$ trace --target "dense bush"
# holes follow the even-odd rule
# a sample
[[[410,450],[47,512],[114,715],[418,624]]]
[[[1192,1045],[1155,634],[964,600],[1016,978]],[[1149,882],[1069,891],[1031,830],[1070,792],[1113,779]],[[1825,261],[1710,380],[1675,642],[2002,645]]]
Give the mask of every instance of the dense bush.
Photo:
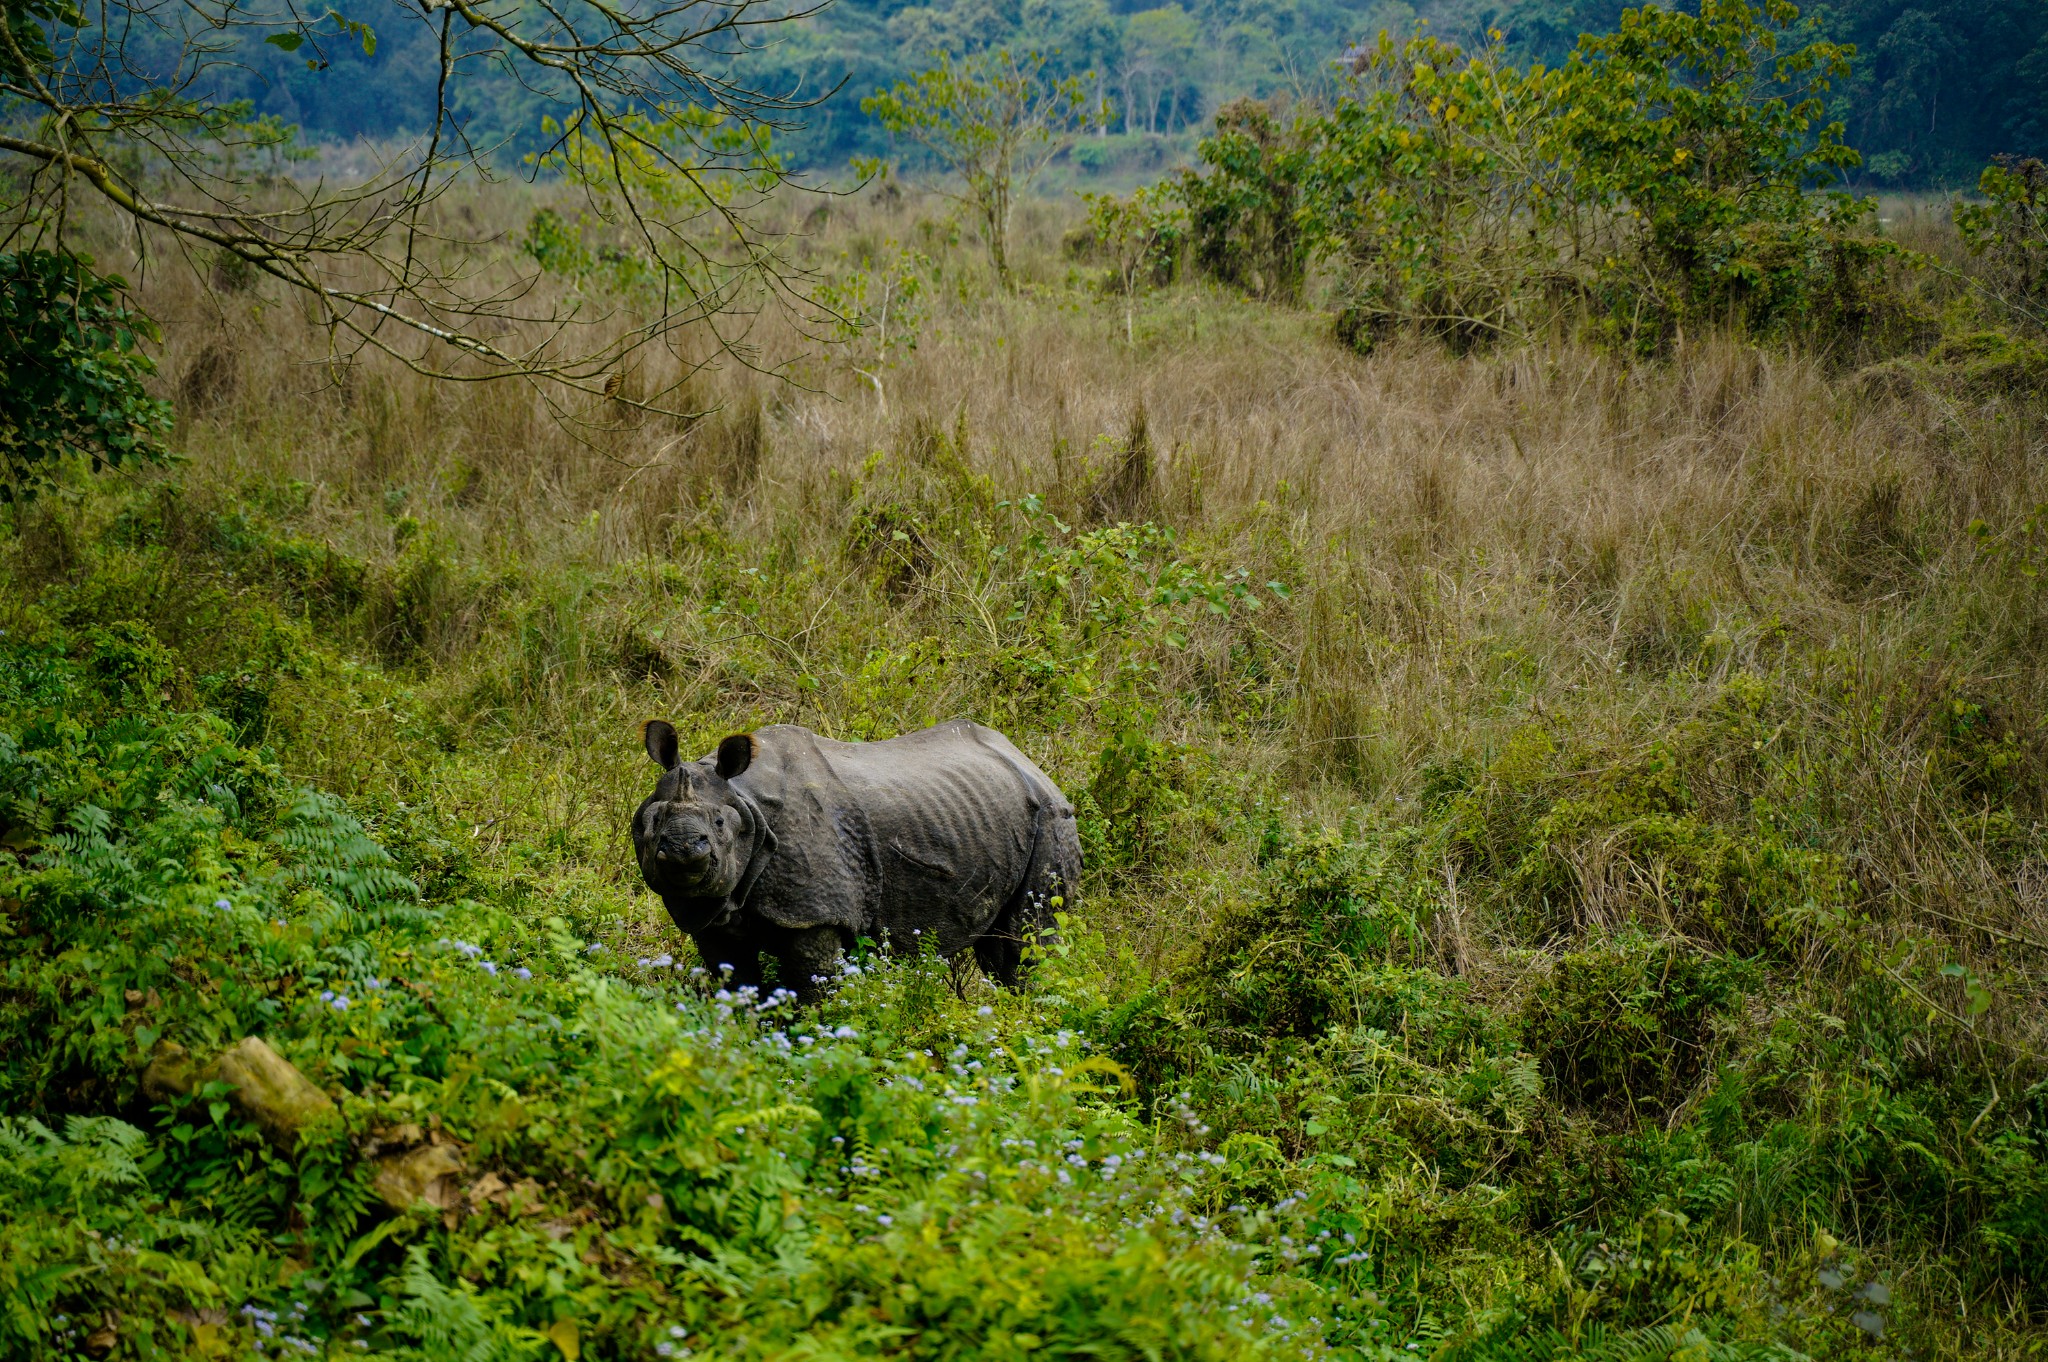
[[[2048,167],[2040,159],[2007,157],[1984,169],[1978,183],[1982,202],[1956,204],[1954,211],[1955,223],[1967,247],[1988,265],[1993,286],[2008,296],[2006,301],[2037,327],[2048,326],[2048,236]]]
[[[1201,140],[1197,153],[1209,172],[1183,171],[1175,186],[1188,208],[1190,248],[1194,264],[1210,276],[1258,295],[1290,300],[1299,296],[1310,246],[1300,224],[1305,131],[1259,101],[1242,99],[1226,104],[1215,116],[1213,134]]]

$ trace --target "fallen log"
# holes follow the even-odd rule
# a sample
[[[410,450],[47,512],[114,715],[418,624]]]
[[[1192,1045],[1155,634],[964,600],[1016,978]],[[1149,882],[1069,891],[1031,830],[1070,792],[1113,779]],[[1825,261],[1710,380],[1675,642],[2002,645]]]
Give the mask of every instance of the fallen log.
[[[339,1109],[332,1099],[259,1037],[249,1036],[202,1064],[185,1048],[173,1042],[160,1042],[141,1078],[142,1090],[153,1101],[162,1103],[193,1094],[215,1080],[227,1085],[229,1101],[253,1122],[279,1153],[293,1155],[303,1135],[314,1126],[339,1118]],[[443,1212],[452,1211],[462,1199],[457,1179],[466,1167],[461,1146],[436,1135],[428,1142],[373,1156],[372,1190],[390,1209],[403,1211],[422,1201]]]

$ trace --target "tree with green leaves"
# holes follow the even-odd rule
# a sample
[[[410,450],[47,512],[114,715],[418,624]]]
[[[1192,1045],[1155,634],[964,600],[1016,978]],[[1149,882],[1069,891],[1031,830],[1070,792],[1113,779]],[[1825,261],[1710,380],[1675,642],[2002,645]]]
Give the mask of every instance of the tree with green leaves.
[[[791,275],[753,210],[780,177],[766,138],[812,102],[749,82],[742,59],[764,30],[810,12],[767,0],[662,0],[622,7],[599,0],[359,0],[313,12],[287,0],[130,0],[89,13],[71,0],[7,0],[0,30],[0,95],[13,108],[0,133],[0,170],[18,187],[0,206],[0,250],[52,253],[34,272],[71,270],[79,241],[114,220],[138,252],[188,251],[285,288],[310,308],[342,351],[371,347],[435,376],[471,379],[523,375],[558,404],[566,389],[601,396],[623,353],[687,327],[716,329],[721,318],[789,287]],[[533,288],[492,246],[495,229],[442,206],[451,187],[492,172],[498,148],[478,135],[463,111],[513,80],[558,110],[550,151],[574,156],[573,186],[637,245],[653,281],[654,304],[601,332],[571,325],[590,316],[589,300]],[[430,124],[390,147],[366,174],[299,174],[287,163],[257,174],[248,159],[289,148],[297,130],[226,94],[256,64],[287,56],[318,77],[345,46],[373,53],[384,34],[417,27],[436,53],[437,85]],[[695,192],[664,197],[655,187],[675,180]]]
[[[1139,187],[1129,195],[1083,194],[1088,210],[1087,224],[1092,237],[1112,265],[1111,281],[1124,301],[1127,345],[1134,343],[1135,298],[1148,279],[1170,273],[1186,234],[1188,215],[1174,185],[1170,183]]]
[[[893,137],[919,147],[952,182],[939,190],[964,205],[980,224],[996,276],[1005,290],[1014,286],[1009,255],[1009,226],[1014,196],[1032,184],[1048,163],[1082,133],[1101,124],[1110,116],[1107,101],[1092,95],[1093,73],[1057,78],[1047,70],[1047,55],[1035,51],[1019,54],[1004,48],[960,60],[940,51],[934,67],[861,101],[863,110],[874,116]]]

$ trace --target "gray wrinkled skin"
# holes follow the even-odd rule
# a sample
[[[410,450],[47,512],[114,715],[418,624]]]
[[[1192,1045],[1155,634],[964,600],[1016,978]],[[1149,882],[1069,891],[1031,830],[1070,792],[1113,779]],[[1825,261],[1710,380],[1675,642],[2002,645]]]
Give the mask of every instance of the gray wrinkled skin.
[[[842,952],[863,936],[915,953],[929,941],[948,959],[969,946],[992,979],[1014,985],[1026,939],[1051,923],[1050,898],[1072,895],[1082,866],[1073,808],[1051,780],[999,732],[958,719],[883,742],[849,743],[823,738],[801,727],[781,724],[724,740],[717,752],[693,762],[678,761],[674,729],[658,720],[646,726],[647,748],[664,772],[633,820],[632,833],[642,876],[710,966],[731,965],[734,984],[763,983],[762,956],[773,961],[775,982],[808,997],[837,970]]]

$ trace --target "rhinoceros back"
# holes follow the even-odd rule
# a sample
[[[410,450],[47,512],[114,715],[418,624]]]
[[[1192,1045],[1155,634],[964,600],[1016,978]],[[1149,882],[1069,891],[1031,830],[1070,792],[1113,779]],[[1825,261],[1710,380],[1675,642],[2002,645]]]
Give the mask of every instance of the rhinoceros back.
[[[778,845],[746,907],[786,927],[829,924],[874,937],[886,931],[898,948],[913,947],[929,937],[942,953],[955,951],[986,930],[1022,893],[1043,893],[1044,882],[1071,883],[1079,868],[1072,810],[1051,781],[1001,734],[971,722],[956,721],[873,744],[838,742],[790,725],[756,730],[759,755],[737,782],[764,806]]]

